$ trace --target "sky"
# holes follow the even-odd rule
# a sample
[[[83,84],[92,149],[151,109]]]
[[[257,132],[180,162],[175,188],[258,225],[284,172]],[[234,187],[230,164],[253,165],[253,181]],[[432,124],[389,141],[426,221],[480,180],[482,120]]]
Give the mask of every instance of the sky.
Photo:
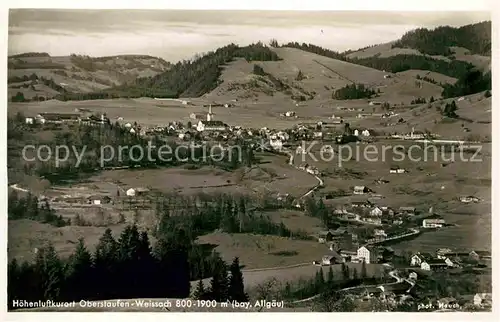
[[[53,56],[62,56],[74,53],[95,56],[104,56],[126,54],[145,54],[159,57],[172,62],[190,58],[197,54],[210,51],[231,43],[244,45],[259,41],[267,43],[274,38],[280,43],[293,41],[310,43],[337,51],[343,51],[396,40],[408,31],[420,27],[432,28],[443,25],[459,26],[491,19],[489,12],[420,12],[328,11],[315,12],[275,11],[141,10],[63,10],[39,9],[16,9],[9,12],[9,28],[8,51],[9,55],[27,52],[46,52]]]

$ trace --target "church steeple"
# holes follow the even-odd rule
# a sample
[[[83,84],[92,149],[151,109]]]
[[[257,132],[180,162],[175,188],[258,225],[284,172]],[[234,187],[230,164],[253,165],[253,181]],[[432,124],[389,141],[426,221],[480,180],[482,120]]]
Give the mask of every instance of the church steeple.
[[[212,106],[210,103],[209,107],[209,111],[207,115],[207,121],[212,121],[213,119]]]

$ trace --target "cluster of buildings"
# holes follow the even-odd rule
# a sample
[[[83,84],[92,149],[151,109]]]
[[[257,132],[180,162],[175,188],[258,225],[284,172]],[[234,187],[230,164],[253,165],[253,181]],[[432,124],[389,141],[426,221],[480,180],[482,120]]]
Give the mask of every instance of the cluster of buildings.
[[[490,253],[486,251],[473,250],[469,252],[455,252],[447,248],[442,248],[437,250],[435,254],[427,253],[421,253],[419,252],[412,255],[410,259],[410,266],[419,268],[425,271],[437,271],[452,268],[461,268],[467,265],[473,265],[486,266],[483,261],[491,257]]]
[[[97,115],[89,113],[83,113],[85,114],[77,113],[40,113],[35,116],[30,116],[25,118],[25,123],[30,125],[39,124],[43,125],[48,124],[82,124],[90,126],[93,126],[109,124],[109,120],[105,113]]]

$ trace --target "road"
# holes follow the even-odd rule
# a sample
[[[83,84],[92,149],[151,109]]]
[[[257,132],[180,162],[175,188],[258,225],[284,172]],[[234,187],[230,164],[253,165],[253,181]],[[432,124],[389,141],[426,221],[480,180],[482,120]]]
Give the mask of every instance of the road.
[[[324,185],[324,183],[322,179],[316,175],[312,174],[311,175],[315,177],[318,182],[318,184],[317,185],[313,187],[304,194],[298,198],[299,200],[305,198]],[[288,164],[296,169],[300,171],[305,171],[303,170],[302,170],[294,164],[294,153],[291,151],[287,149],[283,149],[283,152],[287,153],[289,156],[289,160]]]

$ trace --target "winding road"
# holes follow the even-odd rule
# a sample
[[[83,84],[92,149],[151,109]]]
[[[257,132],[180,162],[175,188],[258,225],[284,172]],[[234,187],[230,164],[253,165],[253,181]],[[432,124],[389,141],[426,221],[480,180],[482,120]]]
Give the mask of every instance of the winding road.
[[[406,279],[402,278],[397,275],[397,270],[393,270],[388,273],[388,275],[396,280],[396,281],[388,283],[384,283],[375,285],[366,285],[350,287],[339,290],[338,292],[351,292],[360,290],[371,289],[376,289],[378,288],[384,290],[390,289],[397,285],[405,283],[409,283],[409,288],[408,290],[412,288],[414,284]],[[289,304],[295,304],[304,303],[318,298],[322,294],[318,294],[311,297],[305,299],[294,301]]]

